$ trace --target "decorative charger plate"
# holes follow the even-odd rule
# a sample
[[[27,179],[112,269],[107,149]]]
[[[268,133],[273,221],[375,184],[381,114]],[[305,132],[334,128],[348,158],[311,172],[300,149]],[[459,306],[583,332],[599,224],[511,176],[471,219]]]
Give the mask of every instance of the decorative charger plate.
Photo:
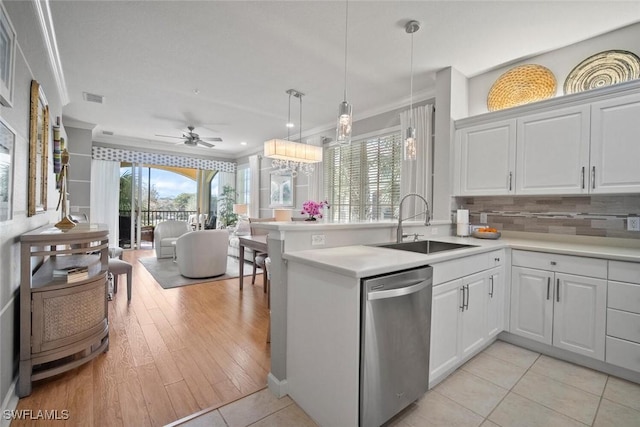
[[[556,92],[556,79],[552,72],[547,68],[543,66],[535,64],[526,64],[511,69],[504,73],[494,82],[489,92],[487,100],[487,106],[490,111],[494,111],[517,106],[549,98],[554,96]]]
[[[564,93],[567,94],[577,93],[640,78],[640,58],[631,52],[620,50],[604,51],[586,58],[571,71],[564,82]]]

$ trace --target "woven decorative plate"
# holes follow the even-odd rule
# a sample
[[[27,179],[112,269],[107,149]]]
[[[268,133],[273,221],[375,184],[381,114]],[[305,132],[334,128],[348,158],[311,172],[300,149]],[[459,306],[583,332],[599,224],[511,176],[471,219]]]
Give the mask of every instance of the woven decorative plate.
[[[554,75],[548,68],[534,64],[525,64],[511,69],[500,76],[494,83],[489,92],[487,100],[487,106],[490,112],[525,104],[549,98],[554,96],[556,92],[556,80]]]
[[[609,50],[591,56],[584,60],[571,71],[564,82],[564,93],[567,94],[577,93],[588,90],[607,86],[623,82],[640,78],[640,58],[634,54],[630,52],[622,50]]]

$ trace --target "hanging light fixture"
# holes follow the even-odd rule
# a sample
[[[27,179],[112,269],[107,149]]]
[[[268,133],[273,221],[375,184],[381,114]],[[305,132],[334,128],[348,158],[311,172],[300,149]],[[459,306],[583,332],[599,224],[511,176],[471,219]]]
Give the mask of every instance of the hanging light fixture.
[[[343,100],[339,105],[337,128],[337,137],[336,139],[338,143],[346,145],[351,143],[352,123],[352,105],[347,102],[347,59],[348,23],[348,0],[346,0],[345,29],[344,69],[344,96]]]
[[[414,48],[413,39],[414,33],[418,31],[420,27],[420,22],[412,20],[405,25],[405,31],[411,35],[411,57],[410,92],[409,125],[405,132],[404,149],[404,160],[410,160],[415,161],[417,158],[417,144],[415,127],[413,125],[413,113],[412,109],[413,105],[413,46]]]
[[[290,173],[293,177],[297,176],[299,172],[309,175],[313,172],[315,168],[314,164],[322,161],[322,147],[308,144],[302,142],[302,98],[304,94],[294,89],[290,89],[285,92],[289,95],[289,109],[287,125],[287,139],[273,139],[269,140],[264,143],[264,156],[272,159],[272,166],[277,169],[276,173]],[[299,98],[300,102],[300,142],[290,141],[290,128],[294,126],[291,121],[291,96]]]

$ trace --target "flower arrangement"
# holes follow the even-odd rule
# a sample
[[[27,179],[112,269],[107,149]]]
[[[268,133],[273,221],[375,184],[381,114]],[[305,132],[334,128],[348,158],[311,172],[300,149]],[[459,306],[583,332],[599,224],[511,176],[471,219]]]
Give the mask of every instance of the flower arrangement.
[[[330,208],[328,201],[317,202],[309,200],[303,203],[302,207],[301,214],[305,214],[309,215],[307,220],[312,221],[316,219],[315,217],[323,218],[322,211],[322,207]]]

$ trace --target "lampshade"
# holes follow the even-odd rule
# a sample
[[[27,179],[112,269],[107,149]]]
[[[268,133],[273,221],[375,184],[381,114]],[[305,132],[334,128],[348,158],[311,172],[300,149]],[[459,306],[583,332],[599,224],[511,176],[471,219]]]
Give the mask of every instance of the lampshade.
[[[264,142],[264,156],[273,159],[286,160],[304,163],[315,163],[322,162],[322,147],[280,139],[272,139]]]
[[[245,215],[247,214],[247,205],[245,204],[233,204],[233,212],[234,214]]]
[[[275,219],[275,221],[280,222],[287,222],[291,221],[292,215],[292,210],[290,209],[274,209],[273,211],[273,215]]]

